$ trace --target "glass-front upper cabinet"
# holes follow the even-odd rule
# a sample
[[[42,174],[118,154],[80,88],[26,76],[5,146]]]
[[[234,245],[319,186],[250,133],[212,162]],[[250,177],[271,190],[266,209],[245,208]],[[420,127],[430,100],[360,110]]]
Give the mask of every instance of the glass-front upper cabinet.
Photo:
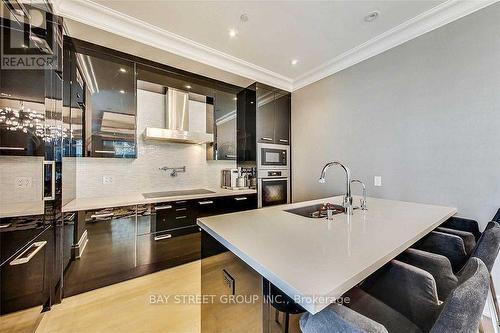
[[[30,26],[6,19],[0,22],[1,48],[4,56],[0,71],[0,155],[37,156],[43,156],[43,138],[45,131],[44,125],[45,121],[45,70],[41,68],[29,68],[21,63],[7,60],[12,59],[22,60],[26,57],[45,57],[44,53],[36,47],[31,47],[30,40],[25,37]]]
[[[131,61],[110,55],[73,44],[73,49],[70,53],[71,70],[70,77],[71,82],[70,89],[67,93],[71,99],[66,108],[66,115],[70,120],[74,146],[72,150],[74,156],[103,157],[135,158],[137,154],[136,141],[136,95],[135,64]]]
[[[219,160],[236,160],[236,116],[237,98],[235,93],[227,92],[216,90],[214,98],[214,110],[213,119],[214,143],[213,147],[214,151],[214,159]]]

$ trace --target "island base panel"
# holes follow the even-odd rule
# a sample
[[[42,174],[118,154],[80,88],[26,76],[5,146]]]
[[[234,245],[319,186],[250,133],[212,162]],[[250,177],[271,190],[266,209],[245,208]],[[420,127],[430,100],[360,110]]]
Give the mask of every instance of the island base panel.
[[[210,235],[202,230],[201,235],[201,291],[203,298],[201,308],[201,333],[208,333],[216,332],[221,333],[237,332],[274,333],[285,332],[283,327],[285,319],[284,313],[277,313],[268,301],[269,282]],[[290,315],[289,333],[300,332],[298,321],[301,315]]]

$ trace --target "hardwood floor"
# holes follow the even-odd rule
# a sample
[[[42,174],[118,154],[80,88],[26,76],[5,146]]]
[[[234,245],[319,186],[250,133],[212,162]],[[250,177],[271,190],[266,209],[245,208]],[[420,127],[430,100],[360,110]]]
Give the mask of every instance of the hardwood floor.
[[[0,333],[31,333],[35,331],[39,323],[43,316],[41,313],[42,308],[43,307],[40,306],[20,311],[5,315],[0,318]]]
[[[193,333],[200,332],[200,306],[195,304],[150,304],[150,295],[200,295],[200,260],[151,274],[63,299],[62,303],[52,307],[51,311],[45,313],[35,333],[71,333],[104,332],[154,332]]]

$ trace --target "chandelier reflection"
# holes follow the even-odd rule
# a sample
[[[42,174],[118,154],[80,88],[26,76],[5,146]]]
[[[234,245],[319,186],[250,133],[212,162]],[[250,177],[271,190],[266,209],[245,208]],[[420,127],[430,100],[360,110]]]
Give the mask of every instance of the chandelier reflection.
[[[5,128],[8,130],[16,132],[31,133],[43,140],[43,141],[48,142],[60,138],[66,138],[68,137],[66,128],[59,128],[53,125],[47,124],[45,115],[29,108],[25,109],[24,107],[24,103],[21,103],[21,109],[14,109],[10,107],[0,107],[0,126]]]

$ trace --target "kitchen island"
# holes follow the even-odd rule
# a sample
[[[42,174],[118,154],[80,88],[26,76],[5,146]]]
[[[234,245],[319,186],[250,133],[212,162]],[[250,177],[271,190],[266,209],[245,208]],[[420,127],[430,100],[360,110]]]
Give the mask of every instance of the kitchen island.
[[[291,213],[286,210],[328,202],[339,204],[343,201],[341,196],[198,219],[198,224],[202,229],[202,294],[215,298],[214,302],[202,305],[202,331],[208,332],[215,328],[220,331],[230,331],[238,327],[253,325],[254,331],[273,332],[269,318],[274,317],[268,304],[261,298],[255,302],[227,302],[223,295],[243,296],[262,295],[269,296],[269,289],[272,284],[300,304],[306,311],[315,314],[342,295],[456,213],[456,208],[372,198],[368,198],[368,210],[354,210],[354,215],[339,214],[334,216],[333,220],[309,218]]]

